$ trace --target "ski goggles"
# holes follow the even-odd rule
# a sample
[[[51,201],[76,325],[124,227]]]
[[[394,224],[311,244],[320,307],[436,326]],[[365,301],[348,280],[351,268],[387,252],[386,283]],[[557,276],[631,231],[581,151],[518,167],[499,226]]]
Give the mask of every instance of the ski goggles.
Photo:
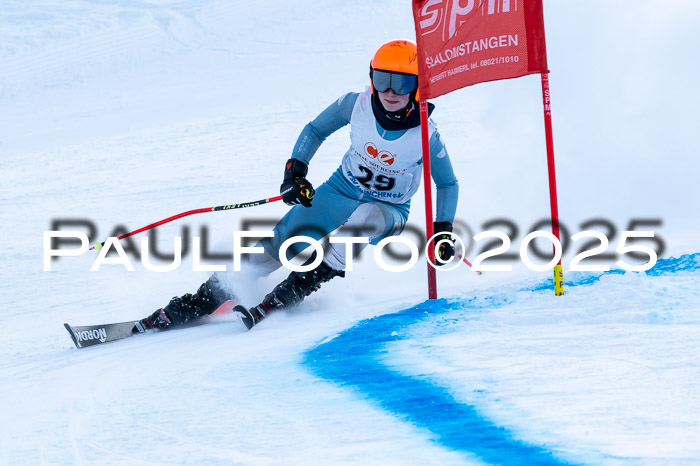
[[[372,72],[372,83],[375,89],[379,92],[387,92],[390,88],[396,95],[402,95],[407,94],[417,89],[417,76],[409,74],[404,74],[373,69]]]

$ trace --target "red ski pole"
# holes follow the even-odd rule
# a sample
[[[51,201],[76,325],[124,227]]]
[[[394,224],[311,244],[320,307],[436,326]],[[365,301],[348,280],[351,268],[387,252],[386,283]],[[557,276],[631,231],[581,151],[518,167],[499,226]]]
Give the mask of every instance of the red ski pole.
[[[196,209],[187,211],[167,218],[133,231],[122,235],[117,238],[120,240],[151,229],[164,224],[168,223],[177,219],[196,214],[208,212],[223,211],[251,207],[261,205],[281,200],[281,196],[278,196],[270,198],[249,202]],[[100,243],[96,243],[90,250],[100,250],[104,244],[104,242]]]
[[[465,257],[458,253],[456,255],[468,266],[471,268],[472,267],[472,263]],[[482,275],[483,272],[481,271],[476,271],[477,274]]]

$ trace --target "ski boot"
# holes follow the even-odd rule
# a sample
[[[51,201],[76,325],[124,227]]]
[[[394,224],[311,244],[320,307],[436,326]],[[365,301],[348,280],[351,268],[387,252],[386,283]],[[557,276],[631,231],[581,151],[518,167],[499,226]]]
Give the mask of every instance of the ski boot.
[[[306,272],[291,272],[289,276],[266,295],[262,302],[257,306],[247,309],[239,305],[234,307],[233,311],[245,326],[249,330],[266,317],[271,312],[286,308],[292,307],[300,303],[304,298],[320,288],[321,284],[337,276],[345,277],[345,272],[336,270],[322,262],[316,269]]]
[[[172,322],[165,313],[164,309],[162,308],[156,311],[150,316],[140,320],[135,324],[135,328],[138,333],[143,333],[148,330],[153,329],[159,329],[163,330],[166,329],[172,325]]]
[[[157,310],[150,316],[140,320],[135,326],[139,332],[151,329],[165,330],[171,327],[179,326],[212,313],[222,304],[231,297],[221,286],[215,275],[203,283],[195,294],[186,294],[180,297],[175,297],[163,308]]]

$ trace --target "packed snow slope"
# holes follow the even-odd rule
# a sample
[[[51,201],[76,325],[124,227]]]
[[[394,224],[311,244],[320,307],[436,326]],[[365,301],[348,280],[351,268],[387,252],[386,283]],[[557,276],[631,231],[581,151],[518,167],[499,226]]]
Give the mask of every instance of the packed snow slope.
[[[566,266],[581,246],[570,244],[564,257],[566,295],[554,297],[549,273],[530,272],[517,257],[520,241],[549,211],[540,87],[538,76],[474,86],[436,99],[435,119],[461,183],[456,225],[464,238],[494,227],[510,234],[513,271],[478,276],[464,267],[438,274],[440,301],[427,301],[424,264],[402,273],[383,272],[366,253],[347,277],[329,282],[299,308],[274,315],[249,333],[230,314],[209,318],[206,325],[142,336],[90,349],[76,350],[61,324],[81,325],[138,319],[166,304],[170,297],[193,291],[209,274],[194,271],[191,250],[172,273],[150,272],[130,253],[135,272],[110,263],[91,273],[94,253],[51,261],[51,271],[44,271],[44,233],[60,221],[83,221],[60,229],[95,230],[93,240],[140,227],[185,210],[276,196],[284,164],[302,127],[342,93],[365,89],[369,59],[378,45],[396,37],[414,37],[410,7],[404,2],[231,2],[7,0],[0,5],[0,221],[3,243],[0,259],[0,308],[4,340],[0,346],[0,464],[696,464],[700,459],[700,319],[698,143],[695,129],[700,96],[696,89],[699,5],[687,1],[594,3],[544,2],[551,83],[560,213],[569,235],[595,228],[608,235],[611,273],[569,273]],[[172,252],[174,236],[207,238],[208,264],[228,264],[234,230],[266,228],[288,210],[282,203],[240,211],[204,214],[160,227],[149,236],[161,252]],[[662,252],[658,265],[645,273],[623,272],[615,265],[619,234],[633,223],[655,231],[655,240],[644,243]],[[318,186],[336,169],[349,141],[347,128],[328,138],[311,163],[309,178]],[[263,281],[249,282],[243,274],[232,273],[232,284],[242,303],[253,306],[286,274],[282,269]],[[420,194],[414,198],[410,225],[417,231],[424,227]],[[470,259],[484,246],[470,243]],[[140,251],[140,236],[127,246]]]

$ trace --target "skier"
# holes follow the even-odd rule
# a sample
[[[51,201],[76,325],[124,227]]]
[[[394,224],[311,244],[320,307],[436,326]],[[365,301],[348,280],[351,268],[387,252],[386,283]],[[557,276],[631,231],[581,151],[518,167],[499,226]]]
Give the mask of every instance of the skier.
[[[362,93],[346,93],[304,127],[285,166],[280,192],[284,203],[294,206],[275,227],[273,237],[263,239],[259,244],[264,248],[264,254],[250,254],[247,265],[257,277],[267,275],[282,266],[279,257],[280,244],[292,236],[303,235],[319,240],[342,225],[337,235],[356,236],[357,230],[370,239],[369,244],[376,244],[383,238],[401,233],[409,215],[410,199],[419,187],[422,169],[420,122],[418,107],[418,73],[416,44],[407,40],[394,40],[384,44],[377,50],[370,63],[370,86]],[[296,305],[327,281],[345,274],[345,244],[329,244],[321,264],[309,272],[292,272],[253,308],[235,307],[234,311],[249,330],[271,312]],[[171,328],[212,313],[233,295],[221,277],[214,273],[195,293],[173,298],[168,305],[139,322],[139,330]],[[458,195],[458,186],[448,154],[434,123],[430,119],[429,126],[432,177],[437,187],[437,208],[434,231],[441,234],[434,240],[450,239]],[[336,172],[316,190],[306,178],[309,163],[322,142],[331,134],[349,123],[351,128],[350,146]],[[442,242],[435,256],[443,261],[449,261],[455,253],[453,244]],[[292,257],[305,249],[296,243],[290,249]],[[356,256],[366,244],[359,244],[352,253]],[[428,103],[430,114],[435,105]]]

